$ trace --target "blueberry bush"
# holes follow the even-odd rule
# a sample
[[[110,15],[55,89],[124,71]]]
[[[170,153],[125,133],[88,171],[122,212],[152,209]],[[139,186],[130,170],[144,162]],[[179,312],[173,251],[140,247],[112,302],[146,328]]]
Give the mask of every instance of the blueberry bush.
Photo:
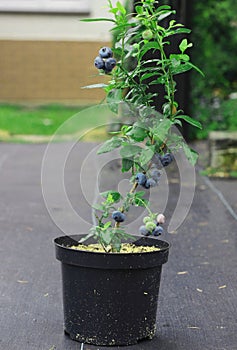
[[[107,103],[112,112],[119,115],[126,109],[135,119],[134,123],[125,125],[100,147],[98,154],[109,152],[115,149],[120,149],[121,163],[121,172],[130,172],[131,189],[124,197],[117,191],[112,190],[101,193],[103,202],[94,206],[97,223],[86,237],[93,236],[103,247],[106,252],[118,252],[121,248],[121,241],[131,236],[125,230],[124,224],[131,206],[145,207],[147,214],[139,230],[142,235],[156,237],[163,233],[164,215],[152,211],[149,202],[145,197],[146,192],[151,190],[158,185],[163,168],[168,166],[174,159],[174,153],[182,148],[189,161],[194,165],[197,159],[197,153],[184,142],[183,138],[173,131],[172,126],[181,126],[183,120],[200,129],[201,124],[181,111],[175,99],[176,86],[175,76],[193,69],[201,73],[199,69],[191,63],[188,51],[193,45],[185,36],[190,33],[189,29],[172,19],[175,12],[169,5],[160,5],[158,0],[142,0],[135,8],[133,17],[119,1],[113,6],[112,2],[108,0],[108,12],[113,17],[106,18],[86,19],[85,22],[96,21],[109,21],[113,23],[112,32],[116,32],[116,40],[112,48],[102,47],[94,61],[95,68],[97,68],[100,75],[108,74],[111,79],[107,85],[99,83],[86,88],[96,88],[100,87],[105,90]],[[152,100],[157,93],[148,92],[148,78],[151,85],[163,85],[165,101],[162,114],[156,112],[152,104]],[[167,54],[166,49],[173,37],[181,33],[184,37],[180,42],[178,51]],[[154,59],[148,59],[146,54],[151,51],[156,54]]]

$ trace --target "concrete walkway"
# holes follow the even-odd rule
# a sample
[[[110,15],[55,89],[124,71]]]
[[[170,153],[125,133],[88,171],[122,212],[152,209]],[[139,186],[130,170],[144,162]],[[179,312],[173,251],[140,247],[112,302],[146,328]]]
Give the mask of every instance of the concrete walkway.
[[[54,163],[47,173],[46,193],[51,215],[47,211],[42,195],[41,184],[41,167],[46,145],[4,144],[0,143],[0,233],[1,237],[0,254],[1,261],[0,288],[0,350],[81,350],[81,344],[70,340],[63,332],[63,318],[60,273],[60,264],[55,258],[52,239],[63,234],[60,228],[65,228],[69,232],[87,232],[91,220],[90,203],[93,199],[92,183],[95,163],[90,152],[95,148],[95,144],[81,143],[71,149],[64,171],[64,183],[69,203],[61,200],[55,192]],[[157,336],[151,341],[146,341],[124,349],[145,350],[237,350],[237,223],[236,219],[237,205],[236,194],[237,180],[210,180],[198,175],[195,194],[190,211],[181,227],[163,237],[172,243],[168,264],[164,265],[162,279],[157,320]],[[115,164],[111,163],[107,166],[102,167],[100,179],[107,187],[116,180]],[[172,197],[168,202],[167,214],[172,213],[173,203],[177,200],[179,183],[172,178],[169,186]],[[56,164],[67,145],[56,143],[52,150]],[[84,350],[95,350],[104,348],[84,344]]]

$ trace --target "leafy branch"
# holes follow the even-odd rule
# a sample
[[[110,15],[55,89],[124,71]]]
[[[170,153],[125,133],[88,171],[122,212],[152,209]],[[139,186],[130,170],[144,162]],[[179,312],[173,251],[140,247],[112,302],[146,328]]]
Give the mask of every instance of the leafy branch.
[[[107,103],[112,112],[119,115],[123,114],[123,106],[127,109],[129,115],[134,117],[135,121],[122,126],[121,130],[104,143],[98,150],[98,154],[109,152],[119,149],[122,160],[121,172],[131,172],[131,188],[124,197],[117,191],[108,191],[101,194],[104,199],[101,204],[94,206],[97,223],[91,230],[87,238],[92,236],[99,241],[106,252],[120,251],[122,240],[130,237],[122,225],[131,206],[137,206],[144,207],[148,212],[149,216],[146,223],[147,227],[141,229],[147,235],[153,234],[158,235],[162,230],[159,226],[164,220],[164,216],[156,223],[152,222],[157,214],[152,212],[149,202],[144,198],[146,191],[158,185],[161,173],[160,169],[169,165],[174,160],[173,153],[182,148],[188,160],[193,166],[197,160],[197,153],[191,149],[179,136],[172,132],[172,127],[177,124],[181,126],[183,120],[195,127],[201,128],[201,124],[191,117],[184,114],[175,99],[176,87],[175,76],[194,69],[202,74],[199,68],[192,64],[188,52],[192,45],[185,36],[179,44],[178,52],[167,54],[167,48],[174,35],[181,34],[186,35],[191,31],[173,19],[168,21],[169,17],[176,12],[168,5],[159,6],[159,1],[153,0],[143,0],[135,8],[135,14],[131,15],[119,0],[114,6],[111,0],[108,0],[108,11],[114,18],[100,18],[85,20],[83,21],[108,21],[113,23],[112,32],[114,36],[114,44],[112,49],[104,47],[99,52],[100,56],[95,59],[95,65],[99,70],[100,74],[108,74],[111,78],[107,85],[94,84],[86,88],[94,88],[102,87],[106,91]],[[162,109],[162,115],[154,110],[153,101],[158,92],[149,92],[147,88],[150,85],[163,85],[165,102]],[[155,58],[151,59],[146,58],[151,51]],[[169,25],[163,25],[164,18]],[[143,187],[144,191],[139,191],[139,187]],[[111,216],[114,221],[109,220]]]

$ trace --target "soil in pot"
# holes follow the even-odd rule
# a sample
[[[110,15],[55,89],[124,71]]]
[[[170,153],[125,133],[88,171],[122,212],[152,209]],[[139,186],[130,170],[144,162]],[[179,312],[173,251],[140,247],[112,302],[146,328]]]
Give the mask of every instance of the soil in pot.
[[[122,243],[121,249],[119,253],[118,251],[117,254],[123,254],[128,253],[126,254],[137,253],[148,253],[154,251],[159,251],[162,249],[161,248],[154,246],[140,246],[135,244],[129,243]],[[75,245],[69,247],[72,249],[84,251],[97,252],[104,253],[105,251],[101,244],[96,243],[87,245],[83,244]],[[109,246],[107,252],[111,252],[111,248]]]

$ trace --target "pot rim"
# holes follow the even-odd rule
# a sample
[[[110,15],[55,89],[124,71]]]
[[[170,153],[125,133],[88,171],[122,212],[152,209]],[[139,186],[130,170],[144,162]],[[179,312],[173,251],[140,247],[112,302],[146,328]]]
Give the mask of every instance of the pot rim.
[[[86,234],[73,234],[71,235],[65,235],[59,236],[53,239],[54,244],[59,248],[61,249],[65,249],[70,251],[77,252],[81,253],[81,252],[89,254],[97,255],[122,256],[130,256],[134,255],[136,256],[142,254],[152,254],[164,251],[168,249],[169,250],[171,246],[171,244],[165,240],[161,239],[138,236],[133,235],[135,238],[139,238],[134,241],[128,240],[126,240],[126,242],[131,243],[135,243],[140,241],[141,245],[149,242],[149,240],[151,244],[152,240],[154,244],[150,245],[152,246],[156,246],[160,248],[161,249],[157,251],[145,252],[121,253],[119,252],[99,252],[75,249],[71,248],[69,245],[65,245],[57,241],[67,238],[71,239],[75,241],[75,245],[80,243],[78,241],[74,240],[74,237],[83,236]],[[162,247],[158,246],[158,242],[165,245]]]
[[[76,238],[78,240],[86,235],[80,234],[82,235],[61,236],[54,239],[56,254],[56,258],[63,263],[71,265],[81,266],[85,266],[93,268],[112,269],[126,269],[149,268],[163,265],[168,259],[170,245],[168,242],[152,238],[137,236],[134,235],[134,239],[137,240],[138,245],[156,246],[162,249],[149,252],[131,253],[117,253],[97,252],[78,250],[68,247],[67,245],[75,244]],[[89,243],[92,240],[88,240]]]

